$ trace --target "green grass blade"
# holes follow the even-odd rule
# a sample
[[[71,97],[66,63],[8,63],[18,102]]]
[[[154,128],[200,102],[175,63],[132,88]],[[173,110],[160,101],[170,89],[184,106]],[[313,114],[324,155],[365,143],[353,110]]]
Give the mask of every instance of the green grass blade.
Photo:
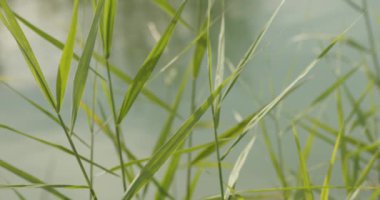
[[[330,86],[323,92],[317,97],[312,101],[311,106],[315,105],[320,102],[321,102],[326,98],[334,91],[340,86],[345,83],[348,79],[349,78],[361,67],[359,66],[360,67],[355,67],[339,78]]]
[[[257,49],[257,48],[266,34],[274,20],[277,15],[285,2],[285,0],[282,0],[265,25],[262,31],[261,31],[256,39],[251,45],[248,50],[245,54],[245,56],[241,59],[236,68],[240,70],[243,70],[244,68],[255,53]],[[234,85],[237,79],[234,80],[228,87],[223,95],[222,99],[224,99],[230,91],[231,89]]]
[[[39,184],[45,184],[43,181],[28,173],[10,164],[5,161],[0,159],[0,167],[4,168],[5,169],[19,177],[29,182]],[[50,187],[49,187],[42,188],[60,199],[66,199],[68,200],[69,198],[55,189]]]
[[[174,135],[153,155],[149,161],[141,171],[139,175],[135,178],[130,187],[124,195],[122,199],[131,199],[136,193],[139,190],[145,185],[154,174],[165,162],[182,144],[190,133],[194,126],[208,109],[211,105],[217,95],[219,95],[223,88],[232,80],[236,77],[239,72],[240,71],[236,71],[223,81],[223,82],[196,110],[180,127]]]
[[[376,161],[378,161],[380,154],[380,150],[377,150],[375,154],[373,155],[371,159],[365,167],[361,172],[358,179],[355,182],[355,188],[358,187],[358,191],[359,190],[362,184],[363,184],[367,177],[370,172],[374,170],[373,168]],[[357,191],[353,191],[349,196],[350,196],[356,192]]]
[[[232,193],[231,189],[234,189],[237,181],[239,177],[240,173],[241,170],[246,161],[247,157],[250,152],[253,145],[256,139],[256,135],[255,134],[246,146],[241,152],[238,157],[233,168],[230,173],[227,185],[227,189],[225,193],[224,199],[226,200],[230,199],[231,191]]]
[[[275,152],[267,130],[265,123],[265,121],[262,121],[260,124],[261,130],[262,128],[262,133],[264,137],[265,144],[267,149],[273,166],[277,175],[277,176],[283,187],[288,187],[288,182],[286,178],[285,173],[282,166],[280,164],[278,157]],[[286,192],[284,194],[285,197],[288,197],[290,193]]]
[[[111,52],[113,34],[115,19],[117,8],[117,0],[106,0],[105,5],[103,16],[103,21],[102,19],[100,28],[103,42],[103,45],[105,53],[105,57],[108,58],[110,55],[110,50]]]
[[[93,51],[96,40],[98,26],[99,24],[99,20],[103,10],[104,0],[100,0],[98,3],[95,14],[92,23],[82,55],[79,61],[74,80],[73,96],[72,105],[71,127],[71,131],[75,125],[76,119],[80,104],[81,99],[84,92],[88,74],[90,61],[91,61]]]
[[[64,98],[68,79],[71,66],[71,62],[73,57],[75,40],[76,32],[78,17],[78,10],[79,0],[75,0],[74,5],[72,17],[69,34],[68,34],[66,43],[64,47],[59,65],[58,74],[57,73],[56,84],[57,109],[59,111],[61,108],[62,103]]]
[[[137,97],[148,80],[156,65],[161,55],[165,49],[171,37],[178,20],[188,0],[184,0],[177,12],[175,16],[158,42],[148,56],[139,70],[128,90],[125,96],[118,116],[117,122],[119,125],[127,114]]]
[[[34,54],[32,49],[24,33],[18,23],[15,16],[12,11],[9,7],[6,0],[0,0],[0,6],[4,12],[4,16],[0,11],[0,19],[6,26],[16,41],[28,65],[30,70],[40,89],[52,107],[56,110],[56,103],[51,91],[47,83],[44,75],[40,67],[40,65]]]
[[[339,90],[337,92],[337,110],[339,125],[339,130],[334,146],[328,166],[328,168],[324,179],[323,186],[328,187],[330,184],[330,180],[332,175],[332,171],[335,164],[336,157],[338,149],[339,149],[342,142],[342,137],[343,139],[345,130],[344,128],[344,117],[343,110],[341,102],[341,96]],[[323,188],[321,194],[320,199],[323,200],[327,200],[329,197],[329,188]]]
[[[172,128],[175,118],[177,112],[182,98],[184,92],[189,78],[189,69],[187,73],[186,72],[179,87],[177,91],[176,97],[174,101],[173,105],[171,109],[173,112],[170,113],[165,123],[163,128],[160,133],[159,137],[153,149],[153,152],[157,151],[167,140],[168,137],[172,129]]]
[[[170,113],[174,112],[173,111],[171,107],[171,106],[161,99],[151,91],[147,88],[143,88],[141,93],[149,100],[155,104],[162,108]],[[117,77],[125,83],[129,85],[130,84],[132,84],[133,80],[130,76],[125,73],[113,64],[109,63],[110,71]],[[103,57],[96,53],[93,54],[93,55],[96,60],[104,66],[106,65],[106,61]],[[180,116],[177,112],[177,117],[181,117]]]
[[[16,16],[24,25],[51,44],[59,49],[63,50],[64,46],[64,44],[60,41],[42,30],[35,26],[27,20],[16,14],[15,13]],[[151,91],[146,88],[143,88],[142,93],[145,96],[151,101],[169,112],[173,112],[172,111],[169,105],[158,97]],[[114,74],[124,82],[130,85],[133,81],[131,77],[123,72],[117,67],[111,64],[110,63],[110,68],[112,73]],[[94,52],[93,57],[94,55],[95,61],[96,60],[104,66],[105,66],[105,59],[101,57],[101,56]],[[105,78],[94,69],[90,66],[90,70],[103,80],[105,80]],[[73,56],[75,60],[79,60],[79,56],[78,55],[74,53],[74,56]],[[177,113],[177,117],[181,117],[178,115]]]
[[[5,184],[0,184],[0,189],[19,189],[26,188],[24,189],[43,188],[54,188],[71,189],[88,189],[89,187],[85,185],[75,185],[57,184],[11,184],[3,185]]]
[[[303,184],[306,188],[311,186],[310,180],[309,178],[309,174],[306,161],[304,157],[304,153],[302,150],[299,139],[297,131],[295,126],[293,123],[293,130],[294,138],[296,143],[297,151],[299,159],[300,169],[302,176]],[[304,194],[306,196],[304,196],[306,200],[313,200],[314,198],[312,191],[313,190],[306,190]]]
[[[171,17],[174,18],[176,13],[174,8],[171,6],[167,0],[153,0],[156,5],[157,5],[163,10]],[[185,26],[187,28],[191,30],[192,29],[191,27],[184,19],[180,18],[179,17],[179,22]]]
[[[197,37],[198,39],[195,46],[192,62],[193,72],[193,79],[195,79],[198,77],[201,64],[203,60],[207,47],[207,42],[208,38],[207,37],[207,32],[209,31],[203,31],[207,28],[208,28],[207,24],[208,20],[206,18],[206,20],[201,28],[201,29],[199,32],[200,35]]]

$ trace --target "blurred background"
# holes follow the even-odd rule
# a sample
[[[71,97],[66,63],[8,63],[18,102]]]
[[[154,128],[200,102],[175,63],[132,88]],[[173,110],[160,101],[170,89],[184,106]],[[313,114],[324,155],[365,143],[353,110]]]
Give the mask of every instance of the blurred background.
[[[258,109],[282,91],[291,80],[315,58],[334,36],[339,34],[358,19],[356,23],[347,35],[365,46],[369,46],[363,17],[343,0],[287,0],[278,15],[246,70],[242,73],[241,80],[223,104],[221,131],[234,124],[240,117],[244,117]],[[125,72],[133,76],[157,40],[157,37],[165,28],[171,18],[151,1],[145,0],[119,1],[111,61]],[[272,138],[282,138],[279,149],[283,152],[284,166],[290,170],[297,169],[298,161],[297,154],[291,132],[281,132],[292,120],[291,116],[303,110],[311,101],[336,80],[336,76],[350,70],[368,55],[360,55],[357,50],[345,44],[338,44],[333,53],[321,62],[308,78],[308,82],[286,99],[275,112],[281,117],[276,127],[272,124],[269,131]],[[70,184],[84,184],[82,176],[73,157],[68,156],[20,136],[0,129],[0,158],[17,166],[49,183]],[[280,2],[276,0],[235,0],[226,2],[226,52],[227,62],[237,64]],[[53,142],[68,146],[62,130],[4,85],[0,85],[0,122]],[[167,113],[140,96],[126,120],[124,131],[127,145],[142,159],[150,154]],[[8,2],[15,11],[38,27],[65,42],[71,17],[72,1],[60,0],[13,0]],[[3,24],[0,24],[0,77],[23,94],[44,106],[48,106],[33,79],[14,40]],[[237,188],[244,189],[274,187],[279,185],[277,178],[270,161],[263,139],[260,134],[242,172],[244,176],[239,179]],[[22,25],[22,27],[41,65],[50,85],[54,85],[57,67],[62,52]],[[181,60],[163,73],[155,72],[155,78],[148,83],[147,87],[164,100],[171,103],[176,93],[176,89],[182,78],[182,73],[187,65],[186,59]],[[196,36],[179,24],[175,33],[157,68],[162,68]],[[103,134],[96,134],[96,161],[110,167],[118,164],[117,157],[113,147]],[[119,199],[121,187],[118,179],[100,174],[97,170],[96,187],[102,199]],[[320,149],[313,152],[309,162],[315,182],[322,182],[326,168],[318,166],[329,158],[332,147],[325,144],[316,142]],[[218,193],[217,168],[207,168],[197,188],[195,200]],[[86,37],[92,12],[89,1],[83,1],[80,12],[78,44],[83,44],[82,39]],[[368,1],[372,25],[377,36],[380,32],[380,1]],[[205,62],[201,68],[201,77],[196,102],[201,103],[208,95],[207,69]],[[193,25],[197,25],[197,4],[190,0],[182,17]],[[359,91],[353,95],[358,96],[365,86],[365,74],[351,77],[348,84],[352,91]],[[21,192],[27,194],[30,199],[52,199],[44,190],[22,188]],[[201,129],[194,133],[194,141],[200,144],[204,141],[213,141],[213,136],[209,130]],[[0,183],[23,183],[24,181],[0,168]],[[85,139],[89,138],[87,122],[82,112],[76,130]],[[89,193],[79,190],[64,190],[72,199],[86,199]],[[190,113],[190,92],[186,93],[180,109],[185,117]],[[12,190],[0,189],[0,199],[16,199]],[[125,85],[115,79],[116,95],[123,96],[125,89]],[[178,186],[177,193],[183,194],[183,182],[184,174],[180,174],[176,180]],[[213,27],[212,37],[215,45],[218,37],[219,21]],[[332,111],[326,113],[326,119],[334,123],[336,114]],[[233,163],[239,152],[239,148],[229,156],[228,162]],[[70,104],[66,100],[64,115],[69,116]],[[178,6],[180,1],[171,0],[172,5]],[[334,104],[334,99],[325,103],[327,108],[329,103]],[[204,1],[203,9],[207,8],[207,1]],[[335,177],[333,181],[339,182],[339,176]],[[380,47],[378,36],[375,44]],[[101,53],[101,45],[95,48]],[[85,99],[91,98],[90,94],[86,94]],[[306,137],[300,132],[301,140]]]

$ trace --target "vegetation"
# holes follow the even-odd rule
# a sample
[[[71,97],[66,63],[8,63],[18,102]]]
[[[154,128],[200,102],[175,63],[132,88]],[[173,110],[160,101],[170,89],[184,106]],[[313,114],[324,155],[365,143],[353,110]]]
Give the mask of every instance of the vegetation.
[[[48,33],[12,10],[7,0],[0,0],[0,19],[15,41],[46,102],[41,104],[16,89],[4,79],[1,84],[17,94],[35,109],[46,117],[46,123],[53,123],[62,130],[67,143],[57,143],[0,122],[1,134],[10,133],[43,145],[47,150],[57,151],[76,160],[72,167],[81,171],[83,183],[56,184],[47,182],[28,171],[28,164],[17,166],[0,158],[0,168],[26,181],[22,183],[7,182],[0,184],[0,190],[13,190],[16,199],[28,199],[24,189],[41,189],[58,199],[71,199],[72,190],[88,193],[90,199],[102,199],[104,195],[100,191],[97,179],[102,175],[117,179],[121,199],[199,199],[335,199],[378,199],[380,195],[380,169],[378,159],[380,155],[378,125],[379,110],[380,68],[375,33],[366,0],[362,4],[346,0],[347,5],[359,13],[359,18],[335,36],[321,41],[323,45],[318,54],[294,76],[282,90],[270,100],[228,127],[223,124],[230,113],[225,112],[227,98],[234,99],[244,98],[231,94],[236,86],[245,83],[241,76],[247,69],[277,17],[286,2],[281,0],[265,24],[236,64],[231,63],[226,52],[226,22],[227,2],[220,0],[171,2],[163,0],[154,0],[157,9],[171,17],[162,33],[156,33],[157,41],[140,66],[130,76],[126,71],[126,67],[113,64],[114,54],[114,32],[121,27],[115,26],[117,12],[121,12],[117,0],[93,0],[90,5],[84,1],[74,0],[71,21],[65,43]],[[130,145],[128,127],[138,104],[158,107],[166,116],[161,125],[162,129],[151,133],[154,144],[148,157],[140,157]],[[327,66],[336,61],[345,65],[336,67],[336,80],[296,113],[281,110],[287,98],[311,81],[307,78],[322,61]],[[270,187],[251,186],[249,190],[239,188],[239,181],[244,176],[255,177],[256,171],[244,170],[250,155],[260,153],[253,150],[259,141],[265,146],[268,153],[259,156],[267,156],[278,181]],[[25,32],[25,28],[32,31],[47,42],[61,50],[61,54],[54,86],[49,82]],[[168,77],[171,69],[177,69],[176,84],[170,86],[175,93],[168,103],[161,90],[150,89],[149,85],[157,78]],[[100,162],[96,155],[96,141],[100,134],[109,140],[114,149],[112,156],[117,159],[118,164]],[[173,55],[165,53],[172,39],[179,34],[178,30],[189,33],[186,44]],[[80,38],[81,8],[92,5],[92,17],[86,37]],[[209,196],[197,196],[197,188],[209,186],[201,181],[206,172],[212,172],[214,187],[210,187]],[[348,35],[359,23],[364,24],[367,35],[367,45]],[[350,81],[355,77],[365,77],[362,91],[352,90]],[[335,50],[335,45],[342,49],[353,49],[360,60],[353,60],[348,56]],[[212,141],[197,140],[197,132],[209,134]],[[295,166],[283,155],[292,153],[297,162]],[[321,156],[324,161],[317,164],[311,160],[315,156]],[[84,123],[88,122],[88,131],[78,128],[78,124]],[[294,148],[290,150],[285,144],[290,137]],[[184,15],[189,5],[196,14]],[[321,151],[329,151],[328,155],[317,155]],[[184,111],[184,107],[189,107],[191,112]],[[205,98],[204,89],[208,92]]]

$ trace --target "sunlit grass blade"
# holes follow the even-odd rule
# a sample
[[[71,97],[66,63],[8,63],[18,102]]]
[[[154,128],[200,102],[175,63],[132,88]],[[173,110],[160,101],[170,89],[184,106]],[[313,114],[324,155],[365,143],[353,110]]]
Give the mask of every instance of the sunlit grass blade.
[[[75,125],[76,119],[80,104],[81,99],[84,92],[85,87],[87,79],[88,72],[89,70],[89,66],[92,56],[96,39],[100,17],[102,13],[104,4],[104,0],[100,0],[97,5],[96,11],[92,23],[86,42],[82,55],[79,61],[77,69],[75,74],[73,90],[72,108],[71,125],[71,131]]]
[[[66,43],[64,47],[59,65],[58,74],[57,73],[56,84],[56,88],[57,106],[57,110],[60,111],[61,107],[65,94],[68,79],[71,66],[71,62],[73,57],[75,40],[76,32],[78,17],[78,10],[79,0],[75,0],[74,3],[72,18],[70,28],[70,30],[67,37]]]
[[[175,14],[176,14],[175,9],[171,6],[167,0],[153,0],[153,2],[157,5],[163,10],[171,17],[174,18]],[[191,30],[192,29],[190,25],[183,19],[180,16],[179,21],[179,22],[185,26],[187,28]]]
[[[171,37],[178,20],[188,0],[184,0],[177,12],[175,16],[158,42],[148,56],[139,70],[132,83],[129,87],[127,92],[125,96],[118,116],[117,122],[119,125],[127,114],[134,102],[152,73],[161,55],[164,51]]]
[[[56,109],[56,102],[44,75],[42,71],[39,63],[35,56],[35,55],[24,33],[18,23],[15,16],[12,11],[9,7],[6,0],[1,0],[0,3],[1,8],[0,12],[0,20],[2,21],[13,36],[17,43],[21,51],[23,56],[28,65],[31,72],[40,89],[52,107],[52,108]],[[4,15],[1,11],[3,9]]]
[[[322,190],[320,198],[321,200],[325,200],[329,198],[329,188],[327,188],[330,184],[330,180],[332,176],[333,166],[334,168],[337,152],[341,146],[342,140],[345,134],[344,116],[341,99],[340,91],[339,90],[336,92],[337,104],[337,110],[339,125],[339,130],[331,155],[331,157],[329,161],[327,171],[324,179],[323,186],[327,187],[323,189]]]
[[[16,14],[15,13],[16,16],[24,25],[51,44],[59,49],[63,50],[64,46],[62,42],[35,26],[27,20]],[[169,105],[162,100],[158,97],[151,91],[146,88],[143,88],[142,93],[145,96],[151,101],[161,107],[165,110],[172,112]],[[110,68],[112,73],[113,73],[124,82],[128,84],[132,84],[132,78],[123,72],[118,68],[110,63]],[[99,55],[95,53],[93,55],[96,60],[100,63],[105,66],[105,60]],[[91,67],[90,66],[90,70],[103,80],[105,80],[105,78],[95,70]],[[73,56],[75,60],[79,60],[79,57],[75,52]]]
[[[231,191],[231,189],[235,189],[235,186],[239,177],[240,173],[241,170],[246,161],[247,157],[250,152],[253,145],[256,139],[256,135],[254,135],[247,145],[245,147],[241,152],[238,157],[235,163],[233,168],[230,173],[227,185],[227,189],[225,193],[224,199],[226,200],[230,199]]]
[[[0,124],[0,128],[3,129],[4,129],[17,134],[35,141],[48,146],[52,148],[56,149],[60,151],[74,156],[75,154],[74,152],[61,145],[33,136],[32,135],[18,130],[9,126],[2,124]],[[115,176],[119,176],[110,170],[109,170],[105,167],[97,163],[93,162],[92,162],[87,158],[81,155],[78,155],[80,158],[82,160],[91,164],[92,164],[100,169],[101,169],[107,173],[111,174]]]
[[[5,169],[19,177],[29,182],[39,184],[45,184],[43,181],[32,175],[10,164],[5,161],[0,159],[0,167],[1,167]],[[65,195],[61,193],[55,189],[50,187],[49,187],[42,188],[60,199],[70,199]]]
[[[304,153],[302,150],[300,142],[297,131],[295,125],[293,125],[293,132],[296,144],[297,150],[298,155],[299,159],[300,170],[302,175],[303,184],[306,188],[311,186],[308,169],[307,167],[307,163],[304,157]],[[306,190],[304,194],[305,196],[303,197],[307,200],[313,200],[314,198],[312,191],[313,190]]]

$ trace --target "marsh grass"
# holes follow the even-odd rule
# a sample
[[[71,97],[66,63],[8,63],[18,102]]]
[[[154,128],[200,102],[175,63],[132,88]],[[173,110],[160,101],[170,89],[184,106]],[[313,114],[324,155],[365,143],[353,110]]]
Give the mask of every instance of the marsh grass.
[[[42,105],[20,92],[3,79],[1,84],[14,92],[38,112],[46,116],[46,121],[53,122],[62,129],[69,147],[37,136],[0,122],[1,133],[14,134],[46,146],[46,150],[56,150],[76,159],[76,167],[81,171],[84,184],[58,184],[48,183],[28,172],[27,162],[24,166],[15,166],[0,158],[0,168],[25,180],[27,183],[0,183],[0,190],[11,189],[17,199],[27,199],[24,189],[42,189],[59,199],[70,199],[70,190],[89,191],[89,199],[98,199],[102,196],[96,188],[98,176],[110,176],[120,179],[121,199],[180,199],[198,199],[197,186],[208,187],[200,182],[205,171],[215,170],[217,176],[211,180],[219,190],[211,191],[206,199],[305,199],[310,200],[378,198],[380,194],[378,174],[379,174],[378,159],[380,155],[378,136],[378,94],[380,86],[378,53],[376,49],[376,38],[366,0],[361,5],[349,0],[346,4],[359,12],[359,18],[340,33],[324,42],[324,46],[315,57],[287,83],[279,93],[260,107],[229,127],[221,126],[226,98],[238,98],[229,94],[242,81],[241,76],[248,66],[286,2],[281,0],[257,36],[251,38],[251,43],[236,65],[229,65],[226,50],[226,31],[228,27],[225,16],[228,11],[225,1],[198,1],[196,20],[185,18],[183,13],[191,2],[186,0],[175,6],[164,0],[153,0],[157,7],[171,18],[160,37],[132,77],[123,68],[112,63],[115,22],[119,6],[117,0],[104,0],[92,1],[93,16],[80,53],[76,53],[78,25],[81,4],[79,0],[74,1],[70,26],[64,43],[13,11],[6,0],[0,0],[0,20],[13,37],[36,83],[48,103]],[[284,104],[287,98],[309,81],[308,77],[322,61],[331,59],[342,60],[333,56],[334,46],[354,48],[363,59],[360,63],[348,62],[349,68],[336,73],[336,80],[313,98],[306,107],[299,108],[299,114],[281,114],[276,108]],[[126,129],[133,114],[132,109],[143,97],[168,115],[163,123],[149,156],[138,157],[128,144],[130,137]],[[253,188],[241,190],[238,184],[241,177],[246,176],[244,168],[250,155],[256,153],[255,146],[262,138],[278,182],[271,188]],[[50,86],[36,56],[20,24],[29,29],[62,52],[57,69],[55,90]],[[169,68],[179,68],[179,62],[185,63],[180,75],[180,81],[173,99],[168,102],[156,91],[148,89],[148,83],[166,73]],[[96,152],[97,134],[103,134],[112,144],[119,164],[99,163]],[[183,29],[192,35],[187,45],[164,64],[161,59],[175,35],[177,29]],[[324,172],[318,175],[311,164],[313,153],[318,152],[317,142],[332,148],[329,155],[321,155],[325,161],[320,164]],[[282,153],[288,150],[281,145],[288,135],[294,142],[297,167],[292,169],[288,167]],[[362,44],[347,34],[364,20],[369,45]],[[365,89],[359,92],[349,89],[350,79],[359,75],[366,77]],[[211,135],[212,140],[199,143],[193,142],[193,136],[200,128]],[[76,130],[81,117],[86,118],[90,135],[89,139]],[[316,110],[321,110],[332,98],[335,102],[331,109],[315,114]],[[207,80],[208,95],[202,94],[201,80]],[[337,116],[333,125],[320,115]],[[176,184],[179,180],[184,188],[178,194]],[[280,127],[280,122],[286,117],[290,123]],[[61,110],[71,110],[71,116],[62,115]],[[181,110],[185,103],[190,113]],[[86,93],[92,96],[88,99],[82,98]],[[125,88],[121,95],[118,88]],[[90,151],[87,156],[82,149]],[[275,129],[268,126],[274,124]]]

